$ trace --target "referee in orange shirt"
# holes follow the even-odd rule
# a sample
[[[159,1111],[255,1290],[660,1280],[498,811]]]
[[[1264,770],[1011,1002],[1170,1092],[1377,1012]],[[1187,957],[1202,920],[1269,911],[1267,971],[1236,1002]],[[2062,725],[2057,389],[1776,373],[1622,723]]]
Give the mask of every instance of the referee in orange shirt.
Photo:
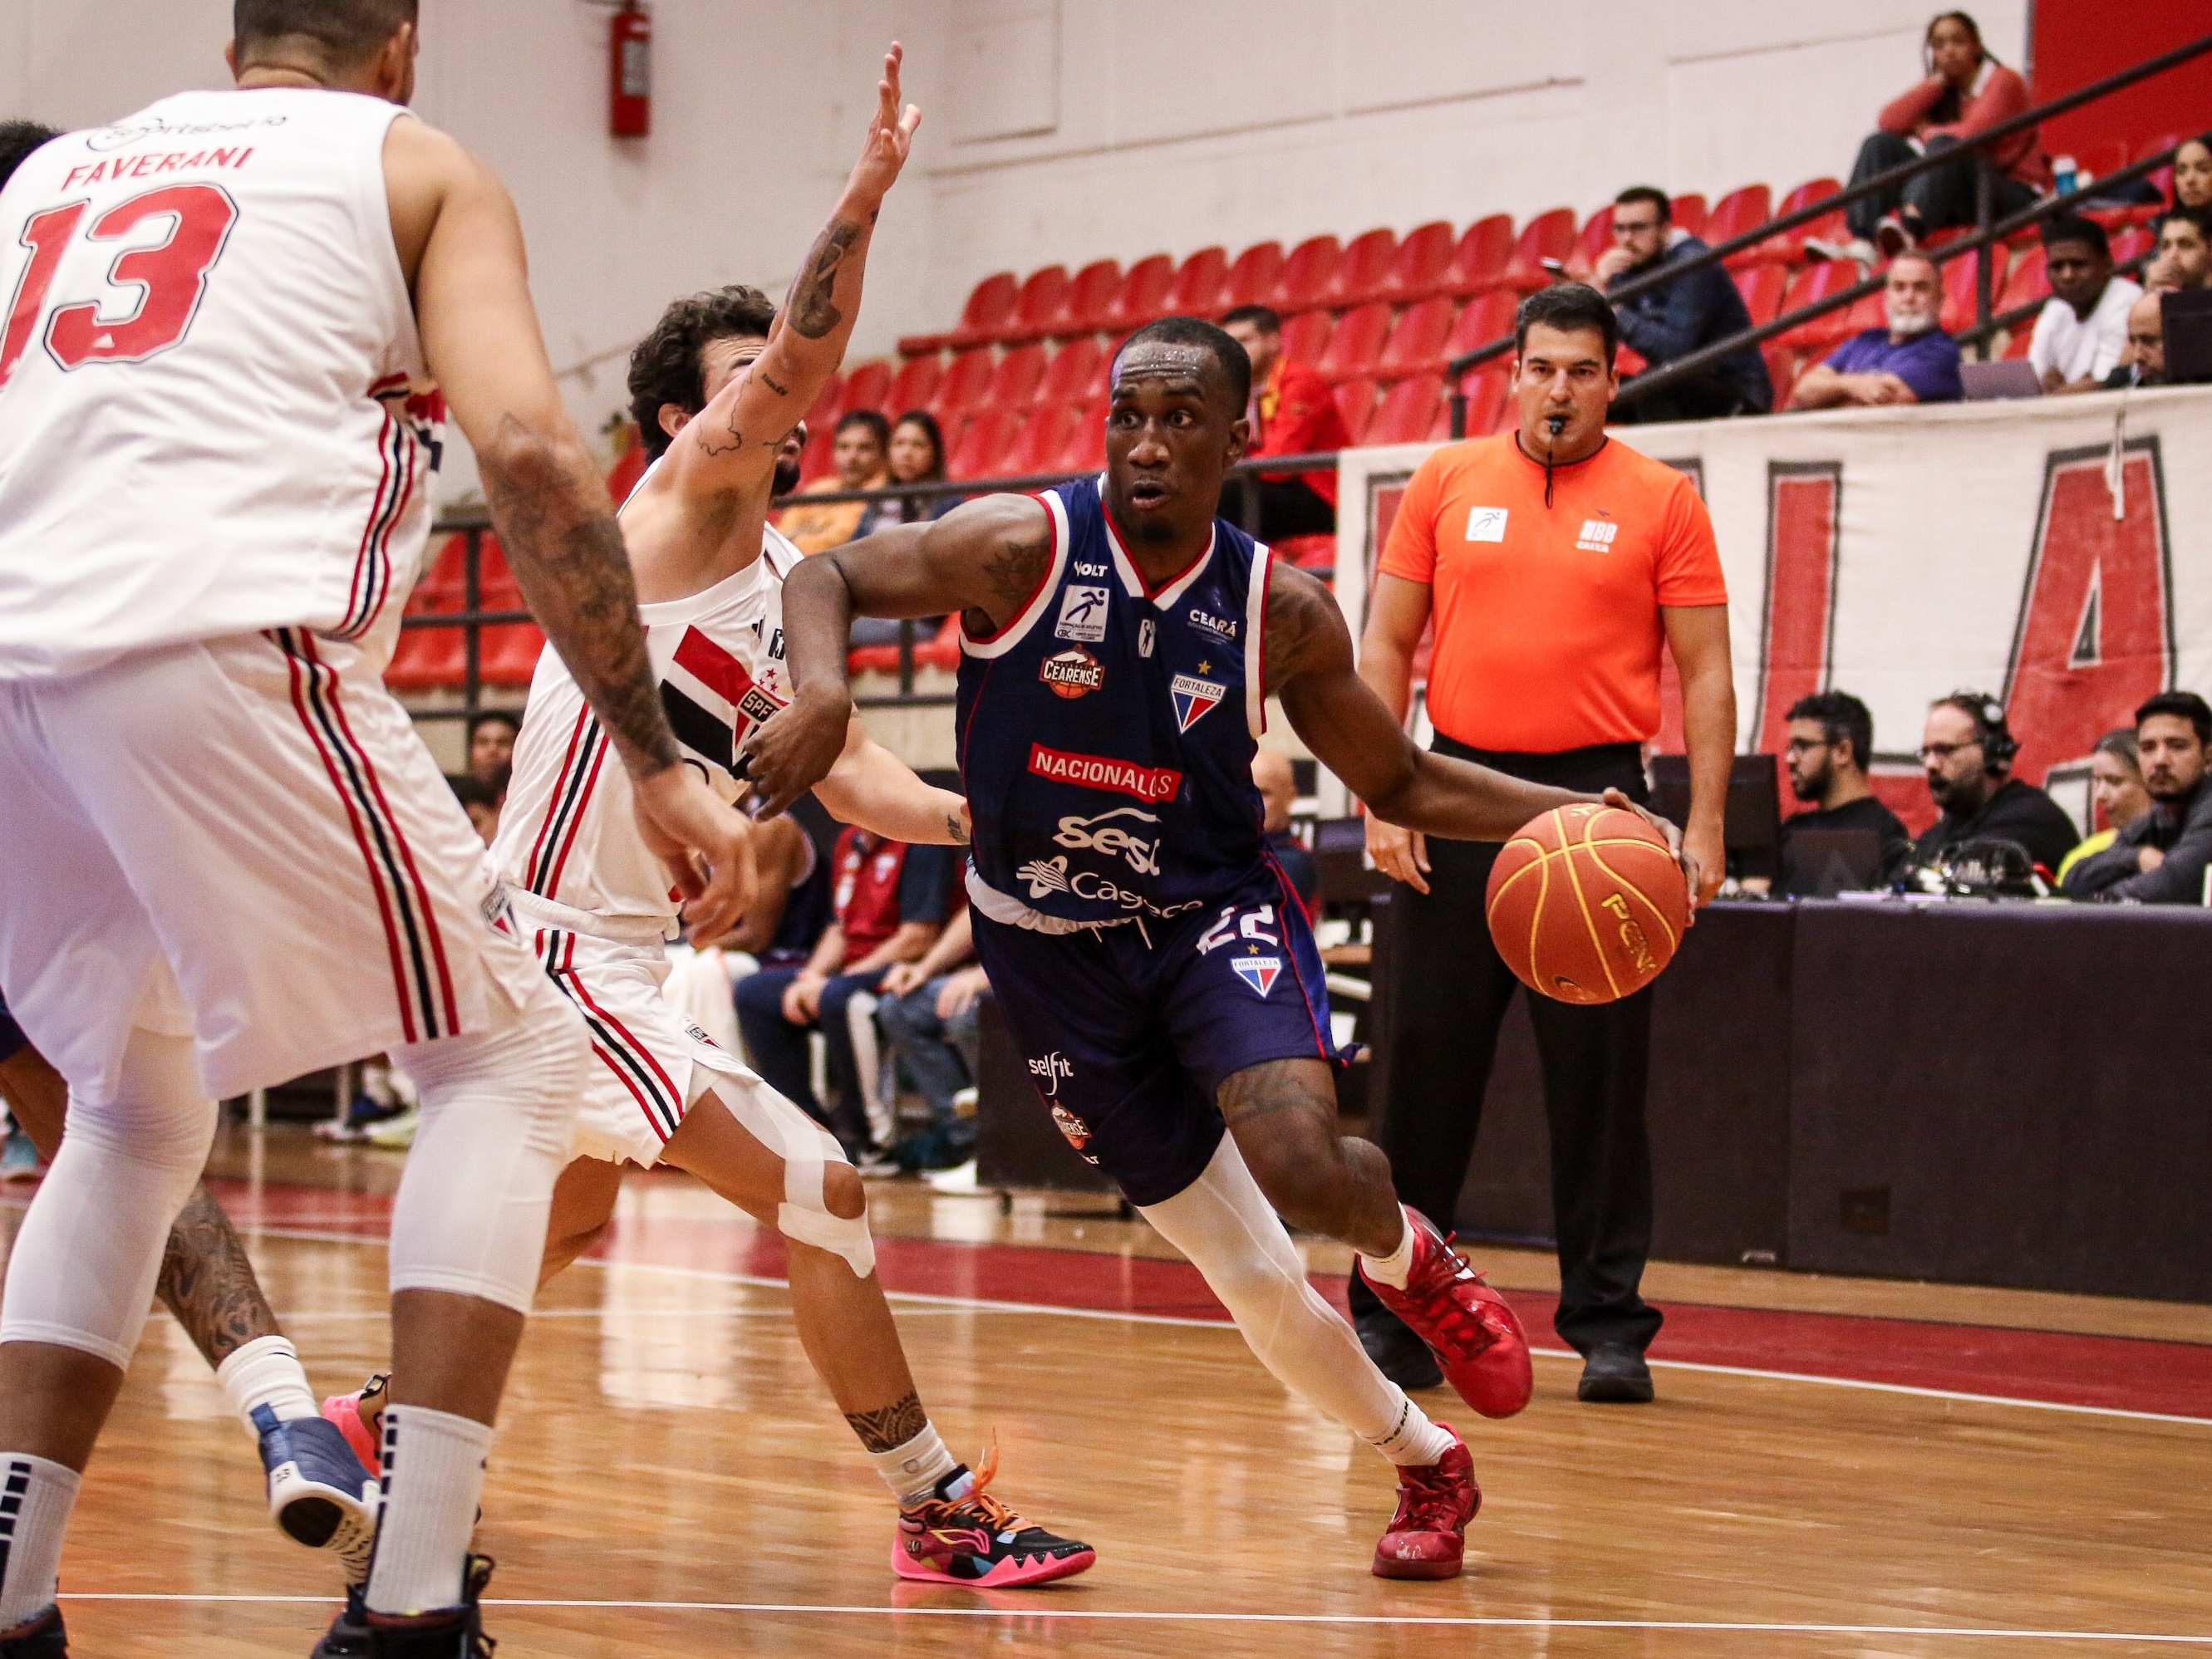
[[[1557,786],[1647,798],[1640,746],[1658,729],[1661,644],[1670,646],[1681,677],[1693,796],[1684,841],[1698,904],[1711,900],[1723,873],[1723,810],[1736,729],[1724,580],[1705,506],[1686,476],[1606,435],[1618,337],[1613,309],[1594,288],[1562,283],[1531,295],[1516,319],[1517,431],[1439,448],[1410,480],[1382,561],[1360,654],[1362,678],[1402,718],[1408,708],[1414,653],[1432,616],[1436,632],[1427,700],[1436,750]],[[1473,1151],[1498,1033],[1517,982],[1493,947],[1484,899],[1498,845],[1425,838],[1369,817],[1367,842],[1377,866],[1398,881],[1387,962],[1378,964],[1389,1000],[1380,1133],[1402,1199],[1434,1217],[1453,1216]],[[1530,999],[1544,1075],[1561,1293],[1555,1329],[1586,1360],[1577,1394],[1584,1401],[1649,1401],[1653,1389],[1644,1355],[1662,1318],[1638,1293],[1652,1226],[1645,1109],[1650,991],[1593,1007]],[[1431,1386],[1439,1377],[1427,1347],[1354,1279],[1352,1309],[1367,1352],[1401,1386]]]

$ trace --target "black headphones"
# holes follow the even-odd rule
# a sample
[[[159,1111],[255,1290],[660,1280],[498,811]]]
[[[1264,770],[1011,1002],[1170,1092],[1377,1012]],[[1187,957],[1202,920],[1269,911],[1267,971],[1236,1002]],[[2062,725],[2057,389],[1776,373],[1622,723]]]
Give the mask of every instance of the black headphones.
[[[1984,770],[1993,774],[2005,770],[2020,749],[2019,742],[2009,731],[2003,705],[1995,698],[1981,691],[1968,689],[1956,691],[1946,701],[1974,715],[1981,732],[1978,740],[1984,750]]]

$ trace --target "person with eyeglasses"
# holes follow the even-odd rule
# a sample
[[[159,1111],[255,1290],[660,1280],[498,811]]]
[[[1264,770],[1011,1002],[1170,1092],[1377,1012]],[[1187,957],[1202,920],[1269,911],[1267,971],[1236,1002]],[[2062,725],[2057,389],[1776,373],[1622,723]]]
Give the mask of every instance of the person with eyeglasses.
[[[1995,838],[2015,842],[2045,871],[2055,872],[2080,836],[2072,820],[2047,793],[2012,775],[2012,761],[2019,745],[2007,726],[2002,704],[1978,691],[1960,690],[1931,704],[1919,753],[1931,794],[1942,814],[1912,845],[1913,863],[1932,865],[1946,850],[1966,842]]]
[[[1781,830],[1785,848],[1792,835],[1803,830],[1870,830],[1879,836],[1881,848],[1881,876],[1886,882],[1911,851],[1912,839],[1905,824],[1874,794],[1867,770],[1873,750],[1873,722],[1866,704],[1848,692],[1831,690],[1801,698],[1788,710],[1789,735],[1784,749],[1793,795],[1800,801],[1818,803],[1814,809],[1785,818]]]
[[[1748,309],[1727,269],[1714,263],[1615,303],[1620,337],[1655,370],[1752,327]],[[1595,261],[1590,282],[1607,293],[1704,253],[1707,244],[1673,225],[1670,197],[1655,186],[1639,185],[1625,190],[1615,198],[1611,230],[1613,246]],[[1775,398],[1764,357],[1757,347],[1747,346],[1697,374],[1615,409],[1609,418],[1619,423],[1703,419],[1771,411]]]

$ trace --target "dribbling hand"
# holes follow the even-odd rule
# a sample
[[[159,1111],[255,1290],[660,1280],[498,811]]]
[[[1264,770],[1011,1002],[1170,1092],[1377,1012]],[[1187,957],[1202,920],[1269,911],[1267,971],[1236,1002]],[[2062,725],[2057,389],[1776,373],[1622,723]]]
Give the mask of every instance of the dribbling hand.
[[[1689,845],[1681,829],[1635,802],[1618,788],[1607,788],[1601,796],[1605,805],[1638,816],[1664,837],[1669,851],[1683,871],[1689,894],[1689,923],[1694,925],[1695,911],[1717,894],[1721,878],[1717,872],[1708,878],[1705,873],[1706,864]]]
[[[766,819],[787,811],[799,797],[828,775],[844,750],[852,708],[842,695],[809,696],[803,690],[792,703],[755,727],[744,744],[744,772],[762,803],[755,816]]]

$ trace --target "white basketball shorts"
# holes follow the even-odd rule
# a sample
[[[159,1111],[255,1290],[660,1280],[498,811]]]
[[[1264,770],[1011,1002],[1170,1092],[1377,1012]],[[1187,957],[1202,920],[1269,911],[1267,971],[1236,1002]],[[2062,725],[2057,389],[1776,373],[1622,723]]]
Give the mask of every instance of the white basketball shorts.
[[[687,1111],[709,1088],[716,1089],[746,1127],[753,1127],[754,1109],[805,1122],[802,1115],[731,1052],[720,1047],[662,994],[672,967],[660,941],[619,942],[565,929],[541,928],[532,933],[534,950],[545,972],[582,1014],[590,1033],[594,1057],[575,1121],[571,1156],[653,1167]]]
[[[404,1045],[496,1028],[519,1008],[538,969],[506,920],[477,838],[410,721],[352,645],[294,629],[137,652],[82,675],[0,683],[0,988],[28,1037],[87,1098],[110,1098],[127,1036],[165,961],[173,971],[208,1094],[222,1098]]]

